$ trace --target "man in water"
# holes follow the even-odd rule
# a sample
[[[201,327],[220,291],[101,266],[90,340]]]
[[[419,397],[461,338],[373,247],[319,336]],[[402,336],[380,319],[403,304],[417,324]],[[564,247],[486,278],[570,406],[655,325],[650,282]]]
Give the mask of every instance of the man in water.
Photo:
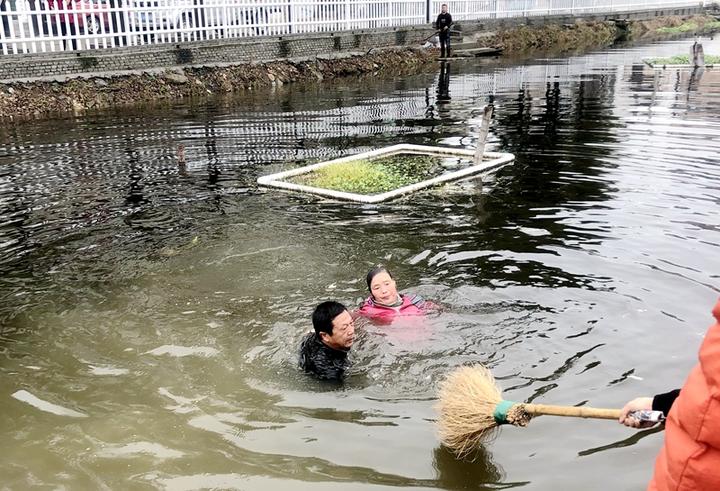
[[[450,28],[453,22],[446,3],[441,6],[441,12],[438,16],[435,23],[435,27],[438,31],[441,52],[440,55],[441,58],[449,58],[451,54],[450,51]]]
[[[310,373],[322,380],[342,380],[346,370],[349,366],[348,354],[354,340],[355,327],[352,317],[344,305],[334,301],[326,301],[317,306],[312,317],[314,332],[309,334],[303,339],[300,350],[300,366],[305,372]]]

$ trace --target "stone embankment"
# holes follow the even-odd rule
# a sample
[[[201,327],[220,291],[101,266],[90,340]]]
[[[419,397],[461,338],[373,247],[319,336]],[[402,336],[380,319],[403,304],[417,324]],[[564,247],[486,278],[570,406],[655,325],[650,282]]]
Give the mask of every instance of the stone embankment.
[[[63,80],[18,81],[0,84],[0,119],[7,121],[54,117],[59,115],[80,114],[108,109],[245,91],[261,87],[366,74],[410,74],[429,69],[435,62],[437,54],[436,50],[404,47],[357,53],[340,53],[308,59],[294,59],[249,63],[232,66],[200,67],[189,66],[146,71],[130,74],[96,74]],[[646,21],[631,22],[620,29],[615,22],[579,22],[561,25],[519,26],[492,32],[464,32],[466,39],[476,39],[481,45],[502,47],[504,55],[574,51],[610,45],[621,36],[639,37],[655,33],[658,28],[678,26],[689,21],[698,26],[699,32],[715,18],[708,16],[694,16],[690,18],[662,17]]]
[[[678,34],[663,33],[661,28],[689,26],[686,34],[709,32],[718,29],[718,23],[715,17],[708,15],[694,15],[692,16],[672,16],[658,17],[648,20],[629,21],[577,22],[573,24],[558,24],[535,27],[527,25],[492,33],[479,33],[478,35],[486,44],[504,47],[504,53],[508,54],[531,53],[536,51],[562,53],[568,53],[606,46],[619,40],[667,39]]]
[[[417,72],[421,67],[434,61],[437,55],[430,51],[405,48],[358,54],[352,53],[315,58],[311,60],[283,60],[223,67],[181,67],[122,75],[102,74],[59,81],[13,82],[0,86],[0,119],[13,120],[32,118],[45,118],[63,114],[81,114],[103,109],[146,105],[151,103],[237,92],[270,86],[380,72],[407,73]]]

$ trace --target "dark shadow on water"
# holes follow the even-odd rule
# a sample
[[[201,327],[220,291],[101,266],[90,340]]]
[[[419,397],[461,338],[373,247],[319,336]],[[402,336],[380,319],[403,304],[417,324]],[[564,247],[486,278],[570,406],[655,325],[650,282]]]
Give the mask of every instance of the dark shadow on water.
[[[438,79],[437,88],[437,104],[445,103],[451,100],[449,88],[450,76],[450,64],[447,62],[441,62],[440,71]]]
[[[578,452],[578,456],[586,456],[608,450],[626,447],[634,445],[644,438],[664,430],[664,425],[662,425],[657,427],[637,432],[625,439],[601,446],[588,449]]]
[[[506,477],[503,469],[493,461],[491,453],[483,447],[479,448],[473,455],[464,460],[457,459],[453,453],[443,446],[439,446],[433,450],[433,466],[437,473],[436,485],[442,489],[457,490],[486,490],[505,489],[524,486],[529,482],[516,482],[510,483],[502,482]]]

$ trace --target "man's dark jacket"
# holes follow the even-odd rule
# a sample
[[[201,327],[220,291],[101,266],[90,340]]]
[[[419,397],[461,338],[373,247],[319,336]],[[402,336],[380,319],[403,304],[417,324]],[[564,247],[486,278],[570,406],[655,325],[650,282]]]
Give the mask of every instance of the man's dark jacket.
[[[348,351],[334,349],[329,347],[323,343],[317,334],[313,332],[307,335],[302,342],[300,350],[300,366],[305,372],[310,373],[322,380],[342,380],[349,365]]]
[[[440,37],[449,38],[450,34],[450,26],[453,24],[452,17],[449,13],[440,13],[437,18],[435,25],[436,29],[438,29]]]

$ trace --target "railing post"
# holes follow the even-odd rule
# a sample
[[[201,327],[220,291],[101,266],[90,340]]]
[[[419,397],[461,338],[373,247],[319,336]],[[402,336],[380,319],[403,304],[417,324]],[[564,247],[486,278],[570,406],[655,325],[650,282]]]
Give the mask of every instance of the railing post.
[[[344,9],[344,14],[345,20],[344,18],[345,28],[346,30],[350,30],[350,9],[349,0],[345,0]]]
[[[120,25],[120,31],[124,38],[124,46],[129,46],[133,45],[134,37],[135,25],[131,20],[129,14],[128,1],[119,0],[118,5],[120,6],[120,10],[119,14],[121,22]],[[139,15],[137,12],[135,15]]]
[[[288,0],[288,13],[287,17],[288,27],[288,31],[291,35],[294,31],[293,26],[293,0]]]

